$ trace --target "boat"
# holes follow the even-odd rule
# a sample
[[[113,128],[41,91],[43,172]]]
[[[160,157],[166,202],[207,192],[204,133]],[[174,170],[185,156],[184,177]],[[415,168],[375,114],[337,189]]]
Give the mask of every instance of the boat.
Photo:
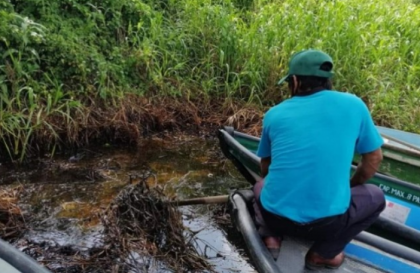
[[[287,273],[291,272],[295,273],[316,272],[320,273],[324,272],[337,273],[351,272],[368,273],[393,272],[398,273],[406,272],[415,273],[420,273],[420,252],[383,238],[366,232],[362,232],[346,246],[344,251],[346,258],[341,267],[337,269],[326,269],[310,270],[305,268],[304,261],[304,257],[310,246],[310,242],[300,239],[288,236],[283,239],[279,256],[276,261],[272,258],[271,254],[265,246],[260,237],[255,226],[253,218],[252,202],[253,194],[251,190],[236,190],[229,195],[228,206],[233,224],[240,233],[245,243],[247,252],[258,272],[271,273]]]
[[[376,173],[367,183],[375,184],[381,188],[385,194],[387,205],[377,221],[372,225],[371,232],[394,241],[397,241],[416,250],[420,251],[420,186],[380,173]],[[256,154],[260,138],[236,131],[231,127],[224,127],[218,131],[218,136],[221,149],[225,156],[232,161],[236,168],[249,183],[253,185],[257,181],[261,179],[260,172],[260,159]],[[349,172],[354,172],[357,166],[353,164],[349,169]]]
[[[420,135],[412,133],[380,126],[376,126],[384,141],[382,148],[384,159],[383,163],[381,165],[381,171],[389,175],[400,178],[400,179],[420,184]]]
[[[385,147],[394,150],[402,150],[403,152],[414,153],[417,157],[420,156],[420,135],[418,134],[403,131],[385,127],[381,126],[376,126],[376,127],[383,138],[385,142]],[[407,161],[407,163],[420,167],[420,158],[416,158],[418,159],[411,161]]]
[[[29,256],[20,251],[8,243],[0,239],[0,272],[3,273],[52,273]]]

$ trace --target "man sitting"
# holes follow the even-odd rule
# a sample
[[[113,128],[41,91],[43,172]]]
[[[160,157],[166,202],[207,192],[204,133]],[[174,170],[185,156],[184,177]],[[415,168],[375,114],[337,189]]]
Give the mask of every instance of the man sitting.
[[[366,229],[374,222],[385,207],[384,193],[377,186],[365,183],[377,170],[382,160],[381,148],[383,141],[374,124],[368,109],[362,100],[354,95],[332,90],[331,82],[333,62],[330,56],[319,50],[305,50],[294,55],[289,62],[289,74],[278,82],[287,82],[291,94],[290,98],[271,108],[264,116],[262,136],[257,154],[261,159],[261,169],[264,180],[257,183],[254,189],[258,208],[261,213],[257,220],[260,224],[260,232],[266,245],[276,259],[280,249],[282,234],[303,237],[313,241],[313,245],[307,253],[305,259],[305,265],[309,268],[327,267],[337,269],[344,261],[343,249],[357,234]],[[361,155],[361,160],[354,175],[350,179],[350,166],[355,152]]]

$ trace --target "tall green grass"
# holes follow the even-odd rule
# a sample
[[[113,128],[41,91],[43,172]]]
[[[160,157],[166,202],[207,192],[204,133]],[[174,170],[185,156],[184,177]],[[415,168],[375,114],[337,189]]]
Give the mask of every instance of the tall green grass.
[[[287,63],[293,53],[306,48],[317,48],[328,52],[335,61],[334,88],[357,94],[367,101],[377,122],[384,125],[420,133],[420,110],[418,106],[420,95],[420,31],[420,8],[415,2],[400,0],[393,1],[377,0],[369,1],[353,0],[316,1],[312,0],[130,0],[65,0],[59,1],[28,0],[24,1],[4,1],[0,3],[0,135],[1,145],[12,156],[18,154],[22,159],[31,139],[45,131],[52,138],[60,141],[60,132],[79,128],[73,116],[75,112],[82,113],[84,108],[97,101],[110,108],[118,107],[119,99],[129,92],[142,96],[169,96],[179,100],[242,100],[260,107],[270,106],[287,97],[287,89],[276,85],[277,80],[287,72]],[[59,127],[53,123],[57,120],[62,120]]]
[[[291,53],[308,48],[318,48],[329,52],[335,61],[335,88],[351,92],[368,99],[374,116],[376,120],[390,126],[419,132],[418,124],[420,120],[419,108],[415,106],[420,96],[420,80],[419,76],[420,62],[420,57],[418,49],[420,45],[420,34],[417,30],[420,26],[420,8],[409,1],[366,1],[352,0],[350,1],[260,1],[256,4],[252,23],[243,35],[247,45],[252,41],[259,41],[255,45],[254,52],[264,52],[257,58],[273,65],[280,64],[277,71],[286,73],[286,63]],[[274,60],[270,62],[270,54]]]
[[[358,0],[344,1],[302,1],[290,0],[278,1],[258,0],[247,10],[238,10],[226,0],[224,5],[211,5],[211,1],[201,1],[192,0],[185,1],[183,30],[201,37],[201,48],[215,56],[206,60],[203,67],[213,71],[222,71],[222,77],[230,80],[223,82],[220,88],[215,84],[209,88],[209,92],[221,89],[224,96],[240,97],[246,100],[267,102],[265,92],[275,87],[276,81],[287,72],[287,63],[292,53],[311,47],[321,49],[331,54],[335,62],[335,87],[340,90],[351,92],[365,98],[369,103],[374,116],[377,121],[393,127],[419,132],[420,112],[417,106],[420,96],[420,79],[419,75],[420,63],[420,31],[420,7],[408,1],[362,1]],[[217,73],[211,73],[211,81],[218,77]]]
[[[159,20],[151,20],[151,31],[147,37],[147,51],[152,61],[148,62],[153,73],[147,80],[159,86],[160,95],[187,94],[189,96],[203,96],[229,99],[240,98],[246,101],[267,105],[271,105],[281,100],[285,90],[275,85],[277,80],[287,72],[287,64],[290,57],[294,52],[309,48],[316,48],[324,50],[331,54],[335,61],[335,85],[337,89],[354,93],[364,98],[368,103],[377,122],[386,125],[406,130],[419,132],[420,111],[417,105],[420,95],[420,79],[419,75],[420,11],[419,6],[409,1],[390,1],[379,0],[366,2],[361,0],[339,1],[321,1],[271,0],[239,1],[186,0],[168,2],[169,12],[155,11]],[[273,92],[278,92],[279,96],[272,96]],[[143,40],[139,47],[146,46]]]

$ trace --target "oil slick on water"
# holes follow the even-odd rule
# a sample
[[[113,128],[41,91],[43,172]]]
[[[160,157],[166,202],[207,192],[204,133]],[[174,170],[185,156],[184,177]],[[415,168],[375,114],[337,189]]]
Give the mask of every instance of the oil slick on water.
[[[150,176],[148,182],[151,186],[160,185],[170,195],[181,199],[202,196],[225,194],[233,187],[249,187],[232,166],[221,156],[217,141],[200,139],[179,138],[176,142],[154,139],[145,141],[136,149],[126,150],[105,148],[101,150],[89,150],[83,151],[84,156],[77,161],[69,160],[71,156],[57,157],[53,160],[44,162],[43,166],[24,171],[9,171],[3,166],[7,183],[11,185],[23,184],[25,189],[20,201],[23,208],[31,212],[36,218],[32,228],[25,235],[26,240],[39,244],[43,243],[52,246],[70,246],[79,251],[87,251],[102,243],[101,228],[98,215],[127,184],[134,181],[147,171]],[[226,236],[226,232],[213,222],[203,206],[183,207],[184,225],[195,233],[196,246],[200,253],[214,265],[217,272],[256,272]],[[155,272],[168,272],[158,261]],[[151,259],[144,259],[144,263],[150,263]],[[141,260],[145,257],[136,257]]]

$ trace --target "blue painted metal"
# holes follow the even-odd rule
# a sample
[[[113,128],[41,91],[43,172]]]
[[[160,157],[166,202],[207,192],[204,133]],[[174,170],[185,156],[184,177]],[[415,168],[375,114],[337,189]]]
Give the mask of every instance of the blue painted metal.
[[[420,265],[415,264],[407,262],[401,259],[395,257],[384,252],[379,251],[374,248],[369,248],[365,246],[355,243],[351,243],[346,246],[345,251],[347,256],[364,263],[389,272],[398,273],[406,272],[415,273],[420,273]]]
[[[403,142],[410,144],[419,148],[420,150],[420,135],[418,134],[403,131],[389,128],[380,126],[376,126],[379,132],[385,136],[388,136],[402,141]]]
[[[386,200],[395,204],[399,204],[400,205],[404,208],[409,210],[406,220],[403,224],[407,226],[411,227],[415,229],[420,230],[420,207],[415,205],[390,196],[386,196]],[[393,209],[389,207],[389,206],[393,206],[388,203],[388,207],[388,208],[385,209]]]

